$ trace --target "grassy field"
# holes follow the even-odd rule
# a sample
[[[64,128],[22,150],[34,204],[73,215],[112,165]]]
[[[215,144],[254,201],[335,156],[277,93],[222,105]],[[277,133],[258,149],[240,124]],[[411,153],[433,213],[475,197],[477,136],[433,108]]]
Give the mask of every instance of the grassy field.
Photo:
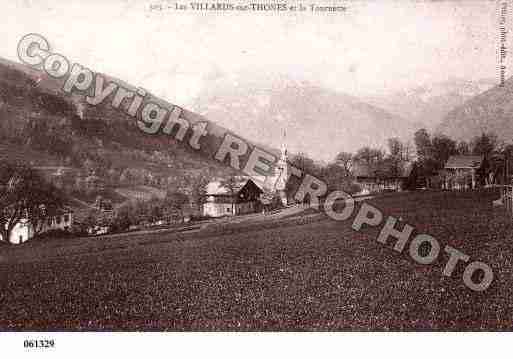
[[[87,239],[58,240],[13,248],[0,247],[0,330],[420,330],[475,330],[513,329],[512,222],[503,210],[492,208],[491,201],[498,196],[488,193],[468,193],[420,192],[390,195],[369,200],[387,215],[399,216],[418,230],[436,237],[442,246],[449,244],[471,256],[472,260],[481,260],[491,265],[495,274],[495,281],[485,292],[477,293],[465,287],[461,278],[463,266],[457,268],[452,277],[442,277],[442,271],[448,257],[444,252],[432,266],[416,265],[406,252],[399,254],[392,250],[393,242],[385,246],[375,241],[379,229],[371,228],[356,232],[351,229],[352,218],[344,222],[335,222],[320,214],[254,223],[214,225],[193,233],[135,235],[105,240]]]

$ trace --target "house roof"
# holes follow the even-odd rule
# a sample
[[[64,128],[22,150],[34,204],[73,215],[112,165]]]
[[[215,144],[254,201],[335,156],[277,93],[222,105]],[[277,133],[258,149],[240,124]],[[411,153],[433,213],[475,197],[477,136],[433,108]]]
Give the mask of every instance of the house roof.
[[[483,156],[465,155],[457,155],[453,156],[450,156],[444,168],[479,168],[483,161]]]
[[[63,207],[65,208],[60,208],[55,211],[55,215],[57,215],[72,214],[74,212],[71,208],[67,207]]]
[[[73,209],[67,206],[62,207],[54,208],[53,208],[50,213],[50,215],[55,216],[67,214],[71,214],[74,212]]]
[[[219,195],[231,195],[230,189],[222,185],[222,179],[216,179],[207,184],[206,189],[206,196]],[[236,177],[236,180],[234,182],[234,190],[236,194],[250,181],[254,183],[257,187],[261,189],[261,187],[249,178],[245,177]]]
[[[360,163],[355,163],[353,169],[353,173],[355,177],[376,177],[380,173],[386,173],[391,170],[392,162],[388,161],[384,161],[379,165],[369,165],[364,163],[358,162]],[[398,177],[408,177],[413,167],[413,163],[409,162],[402,166],[401,172]],[[390,175],[385,177],[391,177]]]

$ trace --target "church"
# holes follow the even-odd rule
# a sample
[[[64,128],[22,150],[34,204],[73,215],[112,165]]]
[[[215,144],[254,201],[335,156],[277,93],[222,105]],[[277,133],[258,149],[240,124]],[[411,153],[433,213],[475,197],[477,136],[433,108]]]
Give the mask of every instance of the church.
[[[272,176],[268,176],[265,178],[264,187],[267,188],[272,188],[274,192],[278,195],[283,206],[287,206],[289,203],[286,191],[286,187],[288,180],[290,176],[290,166],[288,162],[288,152],[285,143],[285,132],[283,132],[283,139],[281,147],[280,156],[274,167],[274,172]]]

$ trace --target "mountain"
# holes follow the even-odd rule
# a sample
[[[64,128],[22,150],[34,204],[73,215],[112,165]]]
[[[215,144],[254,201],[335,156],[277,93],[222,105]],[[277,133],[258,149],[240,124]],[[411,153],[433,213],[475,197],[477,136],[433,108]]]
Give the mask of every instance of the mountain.
[[[418,127],[425,127],[431,130],[437,127],[447,114],[453,109],[462,105],[468,100],[477,95],[486,91],[496,85],[497,81],[493,79],[483,79],[476,81],[469,81],[457,78],[453,78],[446,81],[434,83],[428,85],[420,86],[386,95],[364,97],[365,101],[373,105],[378,106],[394,114],[398,114],[410,120],[419,124]]]
[[[229,173],[229,170],[212,159],[208,159],[184,149],[171,136],[146,136],[138,129],[134,120],[123,111],[113,108],[108,101],[96,106],[90,106],[85,100],[84,95],[78,94],[67,95],[61,90],[62,84],[40,71],[0,58],[0,145],[1,151],[0,158],[25,161],[40,166],[64,165],[79,167],[88,159],[111,162],[114,167],[142,169],[161,176],[180,176],[208,169],[220,175]],[[104,75],[107,81],[114,81],[128,88],[134,88],[120,80]],[[162,105],[171,105],[149,94],[149,98]]]
[[[498,85],[468,100],[448,113],[436,130],[446,134],[458,140],[469,140],[475,136],[479,135],[483,132],[492,132],[496,134],[500,140],[511,142],[513,138],[513,77],[504,82],[504,86]]]
[[[211,82],[198,96],[191,106],[194,111],[219,124],[258,142],[263,142],[279,148],[283,141],[292,152],[305,152],[316,160],[331,161],[339,151],[353,152],[363,146],[386,147],[387,139],[391,137],[398,137],[409,140],[416,128],[414,124],[375,106],[370,105],[354,97],[303,81],[296,81],[286,77],[272,77],[256,74],[248,76],[234,76]],[[286,136],[284,141],[283,136],[284,131]]]

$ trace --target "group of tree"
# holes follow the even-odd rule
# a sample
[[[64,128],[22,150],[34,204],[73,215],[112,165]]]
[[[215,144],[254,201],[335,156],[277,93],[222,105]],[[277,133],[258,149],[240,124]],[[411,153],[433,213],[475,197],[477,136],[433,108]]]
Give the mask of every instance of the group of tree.
[[[89,212],[83,222],[83,226],[82,231],[85,232],[90,228],[97,226],[102,227],[109,227],[111,231],[118,232],[122,232],[127,230],[132,226],[143,226],[157,223],[161,221],[165,223],[177,223],[183,222],[188,211],[192,213],[191,206],[191,198],[182,192],[174,191],[168,191],[165,198],[161,198],[153,197],[148,200],[133,200],[125,202],[111,211],[106,212],[97,208]]]
[[[63,193],[50,183],[49,183],[35,170],[27,165],[5,162],[0,162],[0,233],[3,242],[9,242],[13,230],[18,223],[23,220],[29,221],[32,225],[36,236],[40,233],[46,220],[58,210],[63,207],[65,199]]]
[[[355,183],[356,171],[358,167],[363,166],[370,170],[370,175],[378,177],[389,177],[400,176],[403,172],[407,164],[411,161],[412,155],[411,146],[397,138],[390,138],[388,141],[388,151],[382,149],[365,146],[359,149],[355,153],[345,152],[341,152],[337,154],[334,160],[326,164],[316,162],[303,153],[299,153],[291,158],[291,164],[305,173],[313,175],[322,180],[327,184],[330,191],[335,190],[342,190],[350,193],[354,193],[360,190],[359,186]]]
[[[513,145],[508,145],[498,140],[497,136],[493,133],[484,133],[475,137],[469,141],[456,141],[449,137],[443,134],[438,134],[430,135],[426,129],[421,129],[414,133],[414,138],[417,154],[417,160],[415,164],[414,178],[412,178],[412,185],[425,185],[426,181],[432,176],[434,176],[442,170],[450,156],[457,155],[471,155],[482,156],[484,160],[483,169],[486,173],[491,174],[492,181],[501,179],[504,175],[505,162],[506,158],[510,167],[513,163],[510,163],[513,152]]]
[[[334,190],[338,189],[345,190],[349,192],[354,192],[351,170],[352,155],[347,153],[341,153],[340,156],[348,156],[350,159],[344,162],[336,159],[329,163],[325,163],[317,162],[310,158],[307,154],[301,152],[290,157],[290,164],[299,169],[303,173],[309,174],[324,181],[328,186],[330,190]],[[290,192],[294,191],[294,185],[291,180],[287,184],[286,192]]]
[[[426,185],[426,181],[440,172],[444,167],[451,155],[478,155],[483,156],[487,172],[493,180],[502,179],[504,175],[504,168],[509,167],[511,173],[513,168],[513,145],[507,145],[499,141],[496,135],[492,133],[483,133],[468,141],[456,141],[444,134],[436,134],[432,135],[425,129],[419,129],[414,135],[415,155],[413,146],[396,138],[389,138],[387,150],[365,146],[359,149],[354,153],[340,152],[331,163],[325,164],[316,162],[302,152],[292,157],[291,162],[294,166],[306,173],[314,175],[327,183],[329,190],[335,190],[339,189],[352,193],[357,192],[358,186],[354,184],[358,169],[367,168],[367,174],[377,178],[386,178],[403,176],[407,165],[413,169],[408,174],[406,187],[414,188]]]

